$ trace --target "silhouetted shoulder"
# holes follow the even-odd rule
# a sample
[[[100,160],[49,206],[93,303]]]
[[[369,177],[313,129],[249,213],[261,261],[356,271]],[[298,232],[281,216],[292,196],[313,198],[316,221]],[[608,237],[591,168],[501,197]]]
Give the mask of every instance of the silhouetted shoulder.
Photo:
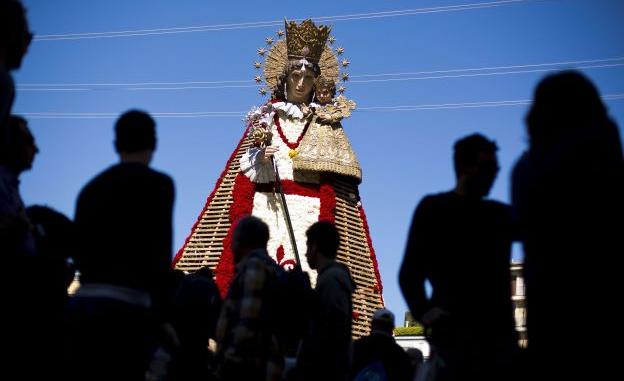
[[[494,210],[499,211],[502,213],[510,213],[511,207],[510,205],[499,201],[493,200],[488,200],[490,199],[482,201],[487,205]]]
[[[173,181],[171,177],[167,174],[163,172],[158,171],[148,167],[149,172],[155,177],[153,178],[159,178],[163,183],[167,183],[173,186]]]
[[[426,195],[421,202],[432,203],[437,203],[446,201],[455,197],[456,197],[453,191],[445,191],[447,192],[443,192]]]
[[[418,229],[419,226],[423,228],[427,228],[430,226],[422,226],[426,221],[431,222],[431,220],[440,217],[440,211],[446,208],[451,202],[451,192],[443,192],[441,193],[431,194],[424,196],[418,204],[414,212],[412,222],[412,228],[409,230]]]
[[[98,188],[102,186],[126,186],[123,184],[128,184],[128,186],[141,184],[150,185],[157,185],[164,188],[173,191],[174,187],[174,183],[170,176],[161,172],[152,169],[145,165],[137,163],[120,163],[110,167],[99,174],[94,178],[83,188],[83,193],[93,188]]]
[[[452,199],[456,197],[452,191],[444,192],[426,195],[420,202],[417,209],[422,209],[435,208],[449,203]]]
[[[175,186],[172,178],[168,175],[162,172],[156,171],[152,169],[150,169],[154,178],[156,182],[162,184],[163,189],[168,193],[174,194],[175,190]]]
[[[318,283],[332,283],[335,285],[352,292],[355,290],[355,283],[352,278],[348,267],[341,263],[337,262],[333,262],[320,272],[318,280]]]

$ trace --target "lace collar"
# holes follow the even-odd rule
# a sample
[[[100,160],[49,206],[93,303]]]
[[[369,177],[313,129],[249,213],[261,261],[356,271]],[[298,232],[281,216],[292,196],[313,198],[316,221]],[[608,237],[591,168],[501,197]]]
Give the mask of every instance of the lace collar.
[[[289,117],[295,119],[303,119],[304,115],[298,105],[292,103],[286,102],[277,102],[272,104],[273,109],[282,111]]]

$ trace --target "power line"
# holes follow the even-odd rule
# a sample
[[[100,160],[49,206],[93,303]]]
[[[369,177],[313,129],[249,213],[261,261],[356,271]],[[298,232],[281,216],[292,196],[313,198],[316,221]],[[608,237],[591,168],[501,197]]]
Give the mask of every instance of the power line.
[[[200,89],[213,89],[236,88],[258,88],[262,85],[254,84],[256,85],[228,85],[206,86],[196,86],[152,87],[120,87],[120,89],[125,90],[137,91],[140,90],[177,90]],[[64,88],[38,87],[23,87],[18,86],[18,91],[37,91],[74,90],[93,91],[98,89],[72,87]],[[96,84],[91,84],[91,86],[99,86]]]
[[[198,81],[176,82],[132,82],[104,83],[33,83],[19,84],[20,87],[57,86],[108,86],[112,87],[117,86],[130,86],[173,85],[200,84],[210,84],[233,83],[248,83],[253,81],[251,80],[223,80],[219,81]]]
[[[450,109],[502,107],[521,106],[530,104],[533,101],[529,99],[521,99],[519,100],[485,101],[471,102],[427,104],[388,106],[380,106],[358,107],[356,111],[369,112],[392,112],[415,111]],[[118,117],[120,113],[104,112],[17,112],[17,114],[33,119],[95,119],[104,118],[109,119]],[[195,118],[218,117],[236,117],[241,118],[247,113],[240,111],[202,111],[200,112],[154,112],[150,113],[153,117],[168,118]],[[624,100],[624,93],[616,93],[602,96],[602,100],[609,101]]]
[[[438,110],[447,109],[479,108],[503,107],[514,106],[521,106],[530,104],[531,100],[519,100],[517,101],[484,102],[449,103],[447,104],[439,104],[419,105],[395,107],[382,107],[366,108],[361,111],[369,112],[389,112],[412,111]]]
[[[350,75],[351,78],[372,77],[394,76],[411,75],[433,74],[478,71],[525,68],[533,67],[554,66],[560,66],[584,64],[620,61],[624,60],[624,56],[620,56],[622,57],[594,59],[570,61],[565,61],[545,63],[498,66],[471,68],[440,70],[411,72],[389,73]]]
[[[16,88],[20,91],[89,91],[92,89],[84,88],[59,88],[47,87],[27,88],[22,88],[18,87]]]
[[[70,40],[87,39],[142,36],[217,31],[240,29],[271,27],[279,26],[283,25],[283,20],[249,22],[225,24],[205,25],[197,26],[131,30],[98,32],[55,34],[39,35],[35,37],[35,41]],[[453,12],[506,6],[518,3],[523,3],[537,0],[504,0],[500,1],[486,2],[444,6],[388,11],[329,16],[312,17],[315,22],[331,22],[392,17],[416,15],[421,14],[445,12]],[[304,19],[296,19],[293,21],[301,21]]]
[[[468,107],[472,106],[483,107],[494,106],[517,105],[523,105],[528,104],[532,101],[529,99],[524,99],[522,100],[492,101],[470,102],[454,103],[432,104],[411,105],[395,106],[385,106],[363,107],[359,107],[358,110],[365,111],[403,111],[415,109],[443,108],[450,107]]]
[[[113,113],[109,112],[103,113],[91,113],[87,112],[83,113],[55,112],[36,112],[32,113],[17,113],[30,119],[115,119],[119,117],[119,113]],[[218,117],[240,117],[244,116],[244,113],[238,112],[220,112],[160,112],[150,113],[153,117],[164,118],[195,118]]]
[[[607,68],[624,66],[624,57],[609,58],[545,63],[472,68],[410,72],[353,75],[352,78],[367,78],[351,80],[350,83],[364,83],[440,79],[486,76],[519,74],[550,71],[558,67],[588,63],[574,68],[579,69]],[[220,89],[227,88],[246,88],[261,87],[261,84],[251,84],[253,80],[226,80],[222,81],[196,81],[172,82],[84,83],[42,83],[18,84],[18,91],[79,91],[91,91],[103,88],[118,88],[135,91],[156,90]],[[404,77],[407,75],[417,75],[417,77]],[[437,74],[441,75],[423,75],[426,74]],[[508,70],[516,68],[522,70]],[[384,77],[398,77],[396,78],[382,78]],[[492,70],[504,69],[497,71]]]
[[[469,77],[488,76],[503,75],[529,73],[552,71],[550,67],[545,69],[534,69],[530,70],[508,71],[495,72],[481,73],[461,74],[449,75],[429,76],[419,77],[395,78],[376,79],[356,80],[350,81],[350,83],[364,83],[385,82],[400,81],[423,80],[436,79]],[[622,63],[618,63],[598,65],[589,65],[576,67],[576,69],[580,69],[603,68],[624,66],[624,62]]]
[[[608,95],[602,96],[603,101],[604,100],[619,100],[624,99],[624,94],[610,94],[612,95]]]

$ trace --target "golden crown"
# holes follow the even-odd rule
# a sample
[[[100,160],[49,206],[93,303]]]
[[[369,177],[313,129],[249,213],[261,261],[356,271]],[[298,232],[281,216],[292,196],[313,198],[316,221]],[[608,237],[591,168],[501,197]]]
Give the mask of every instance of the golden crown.
[[[317,28],[311,19],[307,19],[298,25],[295,21],[285,22],[287,49],[289,59],[305,59],[318,64],[324,49],[331,30],[331,26],[322,25]]]
[[[254,76],[254,81],[259,84],[264,81],[268,88],[259,88],[259,94],[266,95],[275,92],[280,84],[280,81],[288,67],[289,60],[305,58],[311,62],[318,64],[321,72],[316,84],[337,86],[340,81],[346,82],[350,79],[348,73],[340,70],[346,70],[351,62],[342,56],[346,50],[342,47],[333,48],[336,39],[329,34],[331,27],[327,26],[321,26],[317,28],[311,20],[307,20],[298,25],[293,21],[285,21],[285,25],[289,35],[284,39],[285,34],[284,30],[277,30],[276,37],[270,36],[265,38],[266,47],[258,48],[257,53],[261,58],[253,63],[253,67],[257,70],[263,69],[263,76],[258,74]],[[342,84],[335,89],[341,94],[345,93],[346,87]],[[342,58],[339,63],[338,57]],[[264,64],[260,61],[264,60]]]

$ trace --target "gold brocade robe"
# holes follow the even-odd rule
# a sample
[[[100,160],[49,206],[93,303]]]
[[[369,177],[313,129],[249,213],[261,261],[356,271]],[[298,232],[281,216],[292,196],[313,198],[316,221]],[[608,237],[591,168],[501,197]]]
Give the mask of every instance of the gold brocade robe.
[[[362,180],[362,172],[360,164],[346,136],[340,123],[338,122],[332,124],[320,122],[317,118],[314,118],[311,123],[299,146],[297,155],[293,159],[293,171],[328,172],[355,178],[359,184]]]

